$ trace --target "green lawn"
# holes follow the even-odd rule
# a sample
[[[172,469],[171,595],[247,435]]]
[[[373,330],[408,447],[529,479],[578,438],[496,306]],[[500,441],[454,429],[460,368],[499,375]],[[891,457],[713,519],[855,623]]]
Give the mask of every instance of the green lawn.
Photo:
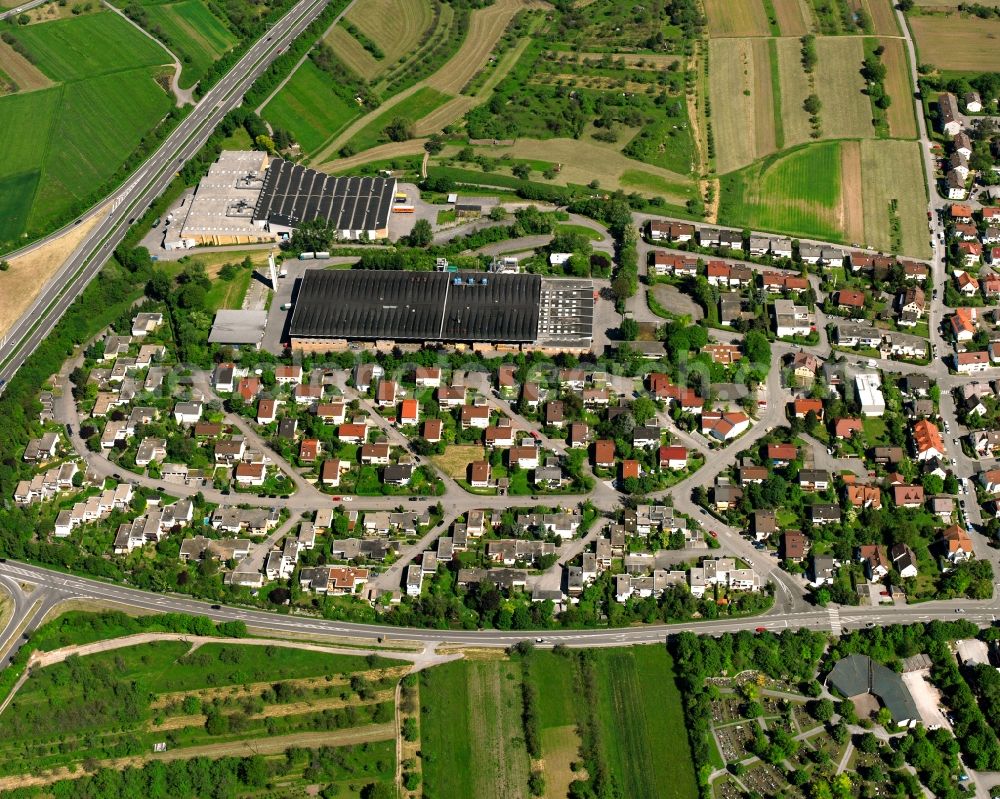
[[[394,119],[401,118],[415,123],[448,100],[449,95],[428,87],[423,87],[377,116],[353,136],[349,144],[357,153],[388,141],[383,131]]]
[[[213,280],[212,287],[207,293],[205,299],[205,307],[212,310],[229,309],[240,309],[253,276],[253,270],[241,267],[231,281],[227,281],[217,278]]]
[[[719,222],[726,225],[779,232],[791,235],[840,241],[843,237],[840,209],[841,156],[839,142],[833,141],[801,146],[766,158],[721,178]]]
[[[41,70],[62,84],[43,90],[0,97],[0,129],[3,133],[4,158],[0,166],[0,246],[9,246],[24,234],[44,233],[56,219],[66,220],[92,200],[174,103],[153,79],[158,65],[170,61],[164,50],[111,11],[11,29]]]
[[[361,107],[346,102],[330,88],[331,77],[307,59],[294,74],[288,82],[263,110],[263,117],[275,127],[283,128],[291,132],[306,153],[313,152],[359,115]]]
[[[179,83],[183,89],[193,86],[214,62],[237,43],[236,37],[202,0],[182,0],[172,3],[156,3],[145,6],[150,31],[164,40],[182,62],[183,66]]]

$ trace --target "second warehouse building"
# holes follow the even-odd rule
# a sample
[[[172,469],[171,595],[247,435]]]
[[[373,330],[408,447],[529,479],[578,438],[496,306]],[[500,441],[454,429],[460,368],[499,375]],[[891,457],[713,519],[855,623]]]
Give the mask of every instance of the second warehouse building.
[[[594,290],[590,280],[553,279],[531,274],[489,274],[478,272],[416,272],[392,270],[336,270],[307,269],[303,277],[290,323],[291,349],[312,352],[337,351],[364,344],[381,350],[446,345],[483,351],[539,350],[549,352],[589,352],[593,342]]]

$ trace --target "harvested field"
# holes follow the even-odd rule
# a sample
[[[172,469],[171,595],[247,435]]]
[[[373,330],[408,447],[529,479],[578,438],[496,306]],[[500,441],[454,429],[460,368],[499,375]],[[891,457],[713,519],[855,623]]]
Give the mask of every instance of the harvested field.
[[[376,62],[388,66],[415,50],[422,36],[433,21],[433,14],[430,0],[361,0],[351,7],[346,14],[346,19],[377,44],[384,54],[384,59]]]
[[[557,178],[558,183],[572,183],[584,185],[597,178],[603,187],[614,188],[623,182],[634,182],[638,180],[650,180],[656,183],[656,188],[646,193],[662,194],[668,202],[684,205],[694,185],[686,176],[655,166],[643,164],[625,156],[611,146],[583,140],[556,138],[543,140],[533,139],[518,139],[514,145],[506,147],[480,147],[475,150],[497,157],[508,153],[518,159],[545,161],[560,164],[561,168]]]
[[[16,51],[9,45],[0,40],[0,69],[16,83],[19,92],[31,91],[48,87],[53,85],[52,81],[30,62]]]
[[[916,0],[916,5],[923,7],[938,9],[945,9],[956,8],[962,0]],[[978,4],[986,6],[1000,7],[1000,0],[977,0]],[[13,6],[13,3],[8,4]]]
[[[334,25],[328,31],[322,40],[335,51],[338,59],[353,72],[368,81],[372,81],[388,66],[385,60],[380,61],[376,59],[345,29],[339,25]]]
[[[910,16],[909,22],[918,51],[918,60],[923,63],[930,63],[939,69],[962,71],[1000,71],[1000,19],[981,19],[975,16],[963,17],[958,15],[936,16]]]
[[[714,126],[717,171],[723,174],[745,166],[775,150],[775,139],[772,88],[769,47],[766,39],[729,39],[710,42],[710,71],[709,80]]]
[[[10,269],[0,273],[0,338],[28,310],[42,289],[82,241],[104,217],[110,207],[106,207],[85,222],[73,227],[66,233],[23,255],[9,259]]]
[[[458,96],[448,101],[416,122],[415,131],[417,136],[425,136],[438,131],[462,118],[471,108],[478,104],[476,97]]]
[[[810,140],[811,127],[808,113],[804,110],[803,103],[811,92],[808,77],[801,67],[801,46],[798,39],[788,38],[776,39],[783,129],[786,147],[805,143]]]
[[[493,5],[476,10],[471,14],[468,33],[457,53],[439,70],[426,80],[426,85],[439,91],[457,94],[482,67],[504,32],[508,24],[517,12],[525,8],[532,7],[532,3],[521,0],[498,0]]]
[[[546,781],[546,796],[552,799],[564,797],[568,794],[569,786],[575,779],[580,778],[578,773],[572,770],[572,765],[579,757],[580,740],[574,724],[542,730],[541,740],[543,767]]]
[[[471,445],[452,445],[447,447],[444,454],[432,456],[431,459],[438,468],[447,475],[457,479],[465,479],[467,475],[467,468],[472,461],[484,459],[484,450],[481,446]]]
[[[866,244],[888,251],[891,247],[890,224],[890,204],[894,199],[900,228],[901,252],[914,257],[928,257],[930,253],[926,224],[926,191],[919,142],[879,140],[861,142],[861,150]]]
[[[762,0],[705,0],[705,9],[708,20],[709,37],[748,37],[769,35],[770,29]]]
[[[334,174],[347,172],[361,165],[374,161],[386,160],[424,153],[423,146],[426,140],[421,138],[398,143],[394,142],[375,147],[347,158],[338,158],[319,167],[324,171],[333,170]]]
[[[917,138],[917,130],[914,105],[912,99],[912,86],[909,70],[909,62],[902,38],[881,38],[880,43],[885,49],[881,59],[887,70],[885,89],[893,101],[886,112],[891,138]]]
[[[874,136],[870,99],[862,91],[866,86],[859,72],[864,59],[864,39],[843,37],[817,37],[816,42],[818,61],[815,73],[816,91],[822,103],[820,117],[824,138],[863,138]]]
[[[893,7],[893,0],[862,0],[864,6],[873,22],[875,33],[882,36],[899,36],[900,32]]]
[[[846,240],[850,242],[862,242],[865,234],[864,211],[862,196],[862,184],[861,146],[859,141],[846,141],[841,143],[841,209],[842,224]]]
[[[804,0],[772,0],[782,36],[791,37],[799,37],[810,32],[810,17],[809,12],[803,5]]]

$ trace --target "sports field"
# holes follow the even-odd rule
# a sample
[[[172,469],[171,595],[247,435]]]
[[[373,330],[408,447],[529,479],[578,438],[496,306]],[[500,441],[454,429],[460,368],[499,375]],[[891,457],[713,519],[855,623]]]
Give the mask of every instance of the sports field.
[[[705,10],[708,21],[708,29],[710,37],[737,37],[768,36],[770,31],[762,0],[705,0]]]
[[[866,243],[886,251],[891,249],[892,239],[890,232],[890,203],[895,205],[894,215],[898,218],[900,233],[900,252],[917,257],[930,256],[926,217],[926,187],[918,142],[876,140],[861,142],[865,231]]]
[[[770,51],[767,39],[734,38],[710,41],[709,58],[710,67],[709,80],[717,169],[719,173],[726,173],[742,167],[774,151],[776,146],[775,138]]]
[[[455,661],[421,672],[421,749],[423,760],[425,795],[446,799],[465,799],[469,797],[496,797],[500,799],[528,799],[529,760],[523,737],[520,663],[488,659],[488,661]]]
[[[782,37],[799,37],[809,32],[810,28],[810,17],[808,9],[804,5],[804,0],[772,0]]]
[[[909,23],[916,43],[919,62],[932,64],[939,69],[962,71],[1000,71],[1000,19],[981,19],[971,15],[967,17],[954,14],[945,16],[909,16]]]
[[[882,38],[878,41],[885,48],[881,59],[887,70],[885,88],[892,101],[886,113],[891,138],[917,138],[917,129],[914,105],[912,98],[912,86],[909,70],[909,62],[903,41],[897,38]]]
[[[0,166],[0,244],[8,246],[25,231],[43,232],[53,220],[76,212],[81,201],[89,198],[114,173],[154,125],[165,115],[173,103],[154,79],[155,65],[170,61],[163,49],[114,13],[108,11],[14,29],[14,33],[32,55],[40,72],[61,84],[31,92],[0,97],[0,130],[4,131],[4,158]]]
[[[305,153],[313,152],[359,115],[361,107],[347,103],[329,87],[330,77],[316,66],[312,59],[306,59],[282,89],[264,108],[262,116],[274,126],[290,131]]]
[[[841,183],[841,155],[839,142],[824,142],[805,146],[768,157],[744,169],[721,177],[719,220],[721,224],[780,232],[810,238],[842,240]]]
[[[173,52],[181,59],[183,66],[179,82],[183,89],[195,84],[215,61],[236,44],[236,37],[202,0],[181,0],[177,2],[148,4],[144,8],[148,16],[150,29],[156,36],[157,28],[161,30]]]
[[[815,73],[816,91],[822,103],[820,116],[823,133],[825,138],[861,138],[874,136],[871,104],[868,96],[862,93],[866,86],[860,72],[864,57],[863,39],[855,37],[817,37],[816,42],[818,61]]]

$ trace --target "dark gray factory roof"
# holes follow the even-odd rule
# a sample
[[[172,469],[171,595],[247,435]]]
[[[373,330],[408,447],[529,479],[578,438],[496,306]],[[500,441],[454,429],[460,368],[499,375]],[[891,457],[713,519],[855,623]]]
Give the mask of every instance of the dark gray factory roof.
[[[254,221],[265,221],[290,227],[319,218],[326,220],[337,230],[378,230],[387,226],[392,207],[396,183],[394,179],[363,177],[335,177],[280,159],[274,159],[264,175],[263,186],[253,214]]]
[[[308,269],[304,274],[290,325],[290,336],[300,338],[341,338],[442,341],[531,342],[537,337],[541,279],[538,275],[458,272],[416,272],[389,270],[336,270]]]
[[[828,677],[828,682],[848,698],[868,693],[878,697],[888,710],[897,724],[919,719],[919,713],[910,692],[899,674],[874,661],[868,656],[855,654],[844,658],[837,662]]]

